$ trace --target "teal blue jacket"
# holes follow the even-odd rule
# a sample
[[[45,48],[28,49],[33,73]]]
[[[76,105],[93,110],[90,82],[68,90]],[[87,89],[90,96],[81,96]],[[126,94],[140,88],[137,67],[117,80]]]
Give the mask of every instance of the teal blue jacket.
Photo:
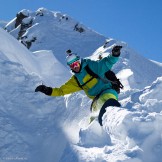
[[[98,94],[102,91],[104,92],[102,93],[111,93],[117,97],[115,98],[118,98],[118,94],[117,93],[112,87],[110,82],[105,83],[103,80],[104,79],[99,79],[102,78],[107,79],[106,78],[104,73],[111,69],[114,64],[118,61],[118,57],[115,57],[111,55],[109,55],[109,56],[97,61],[95,61],[88,59],[83,59],[81,65],[81,69],[79,73],[75,73],[75,75],[77,78],[77,79],[81,85],[84,84],[89,77],[88,77],[89,75],[85,68],[87,64],[91,70],[99,76],[101,78],[94,78],[95,79],[91,82],[85,85],[83,88],[86,92],[88,96],[92,97],[92,98]],[[104,90],[106,91],[103,91]]]
[[[88,81],[92,76],[88,74],[85,68],[87,64],[92,71],[102,78],[105,78],[106,80],[105,73],[106,72],[111,69],[114,64],[118,61],[118,57],[115,57],[111,55],[108,55],[110,56],[104,58],[101,60],[95,61],[88,59],[82,59],[81,65],[81,69],[79,73],[74,73],[74,75],[64,84],[61,87],[57,88],[53,88],[51,96],[63,96],[67,94],[73,93],[81,90],[85,90],[84,91],[88,97],[92,99],[102,91],[104,92],[102,93],[110,93],[116,96],[117,100],[118,99],[118,95],[116,91],[113,88],[112,90],[111,84],[110,82],[106,83],[105,83],[99,78],[94,78],[89,82],[86,84],[81,88],[78,83],[78,80],[81,85]],[[76,79],[77,77],[77,81]]]

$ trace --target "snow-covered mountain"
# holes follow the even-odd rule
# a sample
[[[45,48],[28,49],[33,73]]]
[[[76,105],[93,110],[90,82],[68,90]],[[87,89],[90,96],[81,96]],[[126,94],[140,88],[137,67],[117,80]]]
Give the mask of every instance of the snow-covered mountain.
[[[129,75],[127,82],[130,82],[127,85],[127,89],[138,88],[143,88],[148,85],[152,83],[156,78],[162,74],[162,71],[157,64],[139,55],[134,51],[128,47],[126,43],[107,38],[88,28],[82,24],[68,16],[68,15],[57,12],[50,11],[44,8],[41,8],[34,12],[24,9],[19,12],[16,17],[7,24],[5,28],[6,30],[23,44],[31,51],[46,50],[51,50],[55,56],[61,63],[65,64],[65,52],[67,49],[71,49],[82,57],[90,57],[94,52],[94,57],[92,56],[93,59],[97,59],[99,55],[105,56],[109,54],[114,44],[120,44],[124,46],[122,58],[115,68],[117,73],[120,71],[119,75],[124,76],[125,70],[128,76]],[[137,69],[137,61],[139,67]]]
[[[71,161],[76,162],[155,162],[161,162],[162,142],[162,93],[160,90],[162,87],[162,67],[161,63],[154,62],[142,57],[129,47],[126,43],[105,37],[88,28],[69,17],[58,12],[53,12],[42,8],[34,12],[23,10],[17,14],[23,17],[21,24],[15,17],[5,28],[9,33],[0,28],[0,78],[1,84],[0,89],[1,93],[0,100],[0,123],[1,127],[0,136],[0,149],[1,147],[0,157],[2,162],[10,161],[47,162],[67,162]],[[82,57],[88,57],[95,60],[100,56],[105,57],[110,54],[112,47],[116,44],[123,45],[121,57],[119,61],[113,68],[121,80],[125,87],[119,97],[122,106],[121,108],[109,107],[104,116],[104,124],[102,129],[95,120],[91,125],[87,125],[87,121],[89,117],[90,113],[89,109],[91,102],[83,92],[76,93],[62,97],[49,97],[39,93],[34,92],[35,87],[43,82],[50,86],[58,86],[62,84],[69,78],[71,74],[65,63],[65,51],[69,48],[76,52]],[[29,50],[22,44],[32,40],[31,37],[36,39],[31,42]],[[22,26],[25,27],[22,35],[18,38],[21,32]],[[78,24],[79,29],[74,30],[75,24]]]
[[[68,15],[57,12],[50,11],[43,8],[39,8],[36,12],[32,12],[28,10],[24,10],[20,11],[14,19],[9,22],[5,28],[12,35],[21,42],[28,47],[31,51],[42,50],[42,47],[47,50],[52,50],[55,54],[60,62],[64,62],[65,51],[70,48],[77,52],[79,52],[83,57],[91,55],[95,51],[97,47],[101,46],[106,40],[106,37],[103,36],[88,28],[82,24],[68,16]]]

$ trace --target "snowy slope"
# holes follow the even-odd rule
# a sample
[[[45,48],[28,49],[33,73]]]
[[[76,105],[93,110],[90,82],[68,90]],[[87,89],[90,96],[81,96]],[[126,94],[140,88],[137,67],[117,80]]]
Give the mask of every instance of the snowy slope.
[[[82,57],[89,57],[93,59],[97,59],[99,55],[106,56],[111,52],[112,47],[116,44],[120,44],[124,46],[122,53],[122,57],[119,62],[114,68],[115,71],[123,81],[125,86],[125,90],[136,89],[141,89],[148,85],[150,85],[156,78],[162,74],[162,70],[160,65],[139,55],[125,43],[120,41],[117,41],[111,38],[107,38],[92,30],[75,20],[68,15],[57,12],[50,11],[44,8],[39,8],[37,11],[33,12],[25,9],[20,11],[18,15],[24,15],[22,19],[20,20],[20,17],[16,17],[7,24],[5,28],[7,31],[21,42],[27,46],[28,42],[31,46],[29,48],[30,51],[47,50],[51,50],[58,61],[59,60],[62,64],[66,64],[65,59],[65,51],[70,48],[71,49]],[[20,22],[17,24],[18,19]],[[138,62],[138,68],[136,66]],[[82,30],[78,29],[84,29]]]
[[[121,79],[124,86],[125,87],[124,90],[125,91],[132,89],[142,89],[146,86],[151,84],[156,78],[162,75],[162,67],[160,63],[157,63],[147,59],[143,57],[136,52],[132,49],[130,49],[128,45],[124,42],[117,41],[112,39],[107,39],[107,41],[106,45],[104,45],[98,48],[90,58],[96,60],[98,59],[99,55],[103,57],[104,57],[108,56],[111,52],[112,48],[117,44],[122,45],[123,47],[121,51],[123,52],[119,61],[113,68],[113,69],[117,74],[117,76]]]
[[[4,45],[1,42],[0,49],[0,74],[1,86],[0,88],[1,92],[0,101],[1,105],[0,110],[1,117],[0,120],[1,130],[0,134],[1,146],[1,151],[0,153],[1,161],[9,161],[7,160],[16,161],[24,160],[27,161],[47,161],[52,162],[53,160],[58,161],[61,157],[64,150],[68,142],[65,136],[63,131],[60,126],[59,122],[65,118],[62,114],[65,110],[65,105],[64,98],[60,98],[56,99],[50,98],[37,94],[35,94],[34,90],[37,85],[41,83],[40,75],[44,82],[46,79],[42,74],[45,72],[43,68],[45,64],[43,61],[48,61],[48,65],[54,62],[57,68],[63,73],[66,69],[53,57],[48,57],[48,52],[37,52],[32,56],[30,58],[30,52],[25,47],[21,45],[7,33],[1,29],[0,34],[3,38]],[[59,72],[59,77],[54,79],[51,75],[58,75],[57,69],[55,69],[55,74],[48,73],[48,78],[56,84],[60,84],[65,81],[65,78],[61,77]],[[44,54],[46,55],[48,60],[44,60]],[[35,55],[38,60],[37,64],[35,61]],[[32,66],[34,72],[30,71]],[[21,61],[23,57],[25,63]],[[42,53],[43,55],[43,59],[41,59]],[[57,148],[58,151],[53,151]],[[13,57],[9,57],[10,54]],[[36,71],[39,67],[39,71]],[[61,118],[57,118],[58,115]],[[34,60],[29,60],[32,58]],[[47,80],[47,84],[49,81]]]
[[[58,62],[54,55],[52,51],[47,51],[43,50],[41,51],[37,51],[33,53],[31,52],[14,38],[2,29],[0,27],[0,31],[1,39],[0,38],[1,49],[0,54],[6,59],[13,62],[17,62],[22,65],[23,65],[23,68],[29,73],[33,73],[38,74],[43,83],[46,83],[52,86],[53,84],[58,85],[62,84],[68,77],[69,79],[70,72],[68,72],[67,68],[65,68],[62,64]],[[60,80],[60,75],[64,75],[64,78]],[[54,69],[63,69],[58,72],[57,70],[52,70]],[[49,75],[51,79],[50,81],[49,79]]]
[[[162,94],[160,90],[162,87],[162,68],[161,64],[143,58],[130,48],[123,42],[107,39],[108,43],[99,47],[94,46],[94,52],[90,58],[97,59],[99,55],[106,56],[110,53],[113,45],[120,44],[124,46],[120,60],[115,66],[114,69],[118,74],[125,86],[125,88],[120,95],[121,108],[112,107],[108,108],[104,117],[104,125],[102,129],[95,120],[90,126],[87,126],[87,121],[89,118],[90,113],[89,109],[91,102],[82,91],[77,93],[63,97],[49,97],[42,94],[34,92],[35,87],[43,82],[48,85],[54,86],[58,86],[65,82],[71,75],[64,63],[65,57],[59,57],[54,51],[46,49],[46,46],[39,46],[40,51],[31,52],[8,33],[0,28],[0,78],[1,84],[0,89],[1,93],[0,98],[0,124],[1,128],[0,135],[0,161],[5,162],[10,161],[19,162],[17,161],[40,162],[67,162],[71,161],[76,162],[153,162],[161,162],[162,154]],[[69,48],[68,44],[74,45],[70,34],[69,40],[65,46]],[[82,51],[82,47],[77,47],[80,53]],[[26,14],[30,13],[32,15],[33,13],[27,11]],[[62,36],[60,33],[60,38],[62,41]]]
[[[20,41],[24,42],[24,44],[27,44],[27,42],[32,42],[32,44],[30,48],[31,51],[42,50],[42,46],[45,50],[52,50],[55,54],[58,60],[61,62],[65,63],[65,59],[61,59],[65,56],[65,51],[70,48],[74,50],[75,52],[79,52],[83,57],[91,55],[95,50],[105,42],[106,38],[106,37],[103,36],[88,28],[82,24],[65,14],[59,13],[61,12],[56,12],[50,11],[44,8],[39,8],[38,10],[34,12],[27,10],[23,10],[19,12],[26,16],[22,21],[22,23],[15,28],[16,18],[15,18],[9,22],[6,26],[6,30],[16,38],[19,38],[19,42]],[[19,37],[19,34],[21,34],[21,37]],[[23,34],[20,33],[22,32]]]

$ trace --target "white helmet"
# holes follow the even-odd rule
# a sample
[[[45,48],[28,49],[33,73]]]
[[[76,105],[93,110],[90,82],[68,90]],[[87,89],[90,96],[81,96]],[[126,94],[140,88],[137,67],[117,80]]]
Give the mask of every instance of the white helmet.
[[[81,60],[79,56],[76,55],[78,54],[72,53],[68,53],[67,51],[68,56],[66,58],[67,64],[69,65],[76,61],[79,61],[81,64]]]

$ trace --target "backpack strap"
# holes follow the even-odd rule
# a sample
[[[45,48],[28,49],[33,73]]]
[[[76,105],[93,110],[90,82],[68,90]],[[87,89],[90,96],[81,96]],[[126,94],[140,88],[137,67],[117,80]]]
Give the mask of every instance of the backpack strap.
[[[90,76],[92,76],[90,79],[85,82],[86,83],[80,84],[80,83],[75,75],[75,78],[76,80],[79,86],[79,87],[83,89],[84,84],[85,85],[92,80],[92,79],[97,78],[101,79],[105,84],[109,82],[112,84],[112,88],[114,89],[119,93],[120,93],[120,89],[122,89],[124,87],[120,81],[116,76],[114,72],[110,70],[109,70],[106,72],[105,73],[106,78],[103,78],[98,75],[91,70],[87,64],[85,67],[85,69]]]
[[[80,83],[77,78],[78,77],[74,76],[79,86],[79,87],[83,89],[84,84],[85,85],[93,79],[95,78],[99,78],[99,76],[90,69],[88,65],[86,65],[85,68],[87,72],[90,76],[92,76],[90,79],[85,82],[86,83],[80,84]]]
[[[78,85],[82,90],[83,88],[82,86],[75,75],[74,76],[74,77]]]
[[[109,81],[106,79],[101,77],[95,73],[90,69],[88,65],[85,67],[85,68],[88,74],[92,76],[93,78],[91,80],[94,78],[98,78],[102,80],[104,83],[108,83]]]
[[[85,68],[88,74],[89,74],[93,77],[85,83],[84,84],[84,85],[88,83],[88,82],[94,78],[98,78],[101,79],[106,85],[109,81],[112,85],[112,89],[116,90],[117,93],[120,93],[120,89],[123,89],[124,87],[120,81],[116,76],[116,75],[113,71],[109,70],[106,72],[105,73],[106,78],[103,78],[98,75],[91,70],[88,65],[85,67]]]
[[[112,86],[112,88],[116,90],[118,94],[119,92],[120,94],[120,89],[123,89],[124,87],[120,81],[116,76],[114,72],[110,70],[106,72],[105,75],[107,79],[111,82]]]
[[[99,76],[90,69],[88,65],[87,64],[85,68],[87,72],[87,73],[91,75],[91,76],[95,78],[99,78]]]

